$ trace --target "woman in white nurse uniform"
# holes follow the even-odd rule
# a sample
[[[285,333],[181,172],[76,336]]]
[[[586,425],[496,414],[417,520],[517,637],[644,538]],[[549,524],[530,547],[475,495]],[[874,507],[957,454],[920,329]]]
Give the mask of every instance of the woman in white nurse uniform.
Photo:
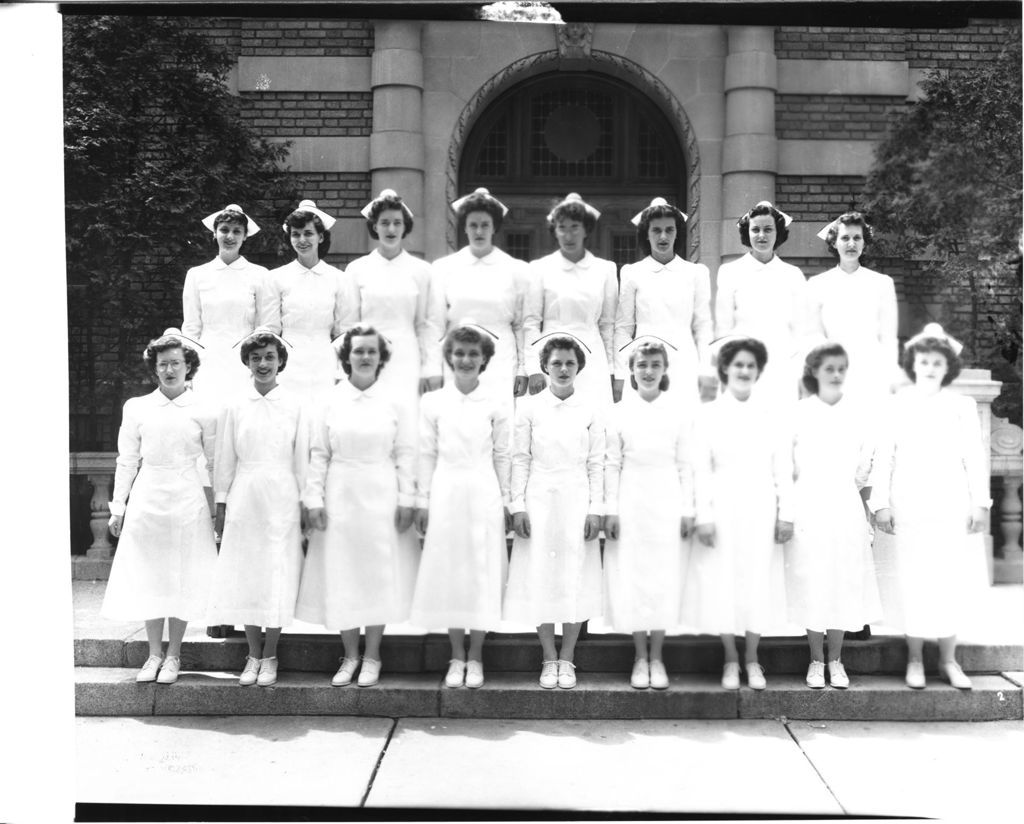
[[[614,369],[613,335],[618,292],[615,262],[595,257],[586,247],[585,242],[594,232],[601,213],[575,193],[571,193],[548,213],[547,225],[560,246],[558,250],[531,263],[531,278],[525,301],[524,322],[530,395],[540,393],[548,383],[538,367],[538,355],[544,343],[538,339],[554,329],[571,333],[584,342],[592,354],[575,384],[575,392],[585,403],[598,407],[609,407],[612,401],[611,377]]]

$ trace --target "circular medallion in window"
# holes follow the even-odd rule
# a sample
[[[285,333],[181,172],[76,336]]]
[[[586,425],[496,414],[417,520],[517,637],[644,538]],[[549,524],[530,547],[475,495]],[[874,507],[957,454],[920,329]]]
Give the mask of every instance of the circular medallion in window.
[[[559,159],[566,162],[578,162],[584,160],[594,153],[598,146],[600,138],[600,125],[597,116],[587,107],[575,105],[565,105],[554,109],[547,118],[544,128],[544,136],[547,147]]]

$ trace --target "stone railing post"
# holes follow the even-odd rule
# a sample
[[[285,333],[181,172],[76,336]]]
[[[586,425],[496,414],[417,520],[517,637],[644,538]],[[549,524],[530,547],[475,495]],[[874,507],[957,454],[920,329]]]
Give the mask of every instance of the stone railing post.
[[[983,448],[986,465],[986,473],[991,479],[993,466],[991,450],[992,419],[991,408],[992,403],[1001,391],[1002,383],[991,379],[991,371],[982,369],[963,369],[955,382],[951,385],[952,389],[976,400],[983,444]],[[992,535],[985,535],[989,569],[989,583],[996,583]]]
[[[1004,419],[992,417],[991,446],[992,474],[1002,480],[1002,492],[998,505],[999,516],[997,538],[1001,539],[995,549],[995,583],[1024,583],[1024,557],[1021,546],[1023,505],[1021,499],[1022,484],[1024,480],[1024,458],[1021,453],[1024,440],[1024,430]]]
[[[80,452],[70,454],[70,475],[85,475],[93,490],[90,500],[90,528],[93,538],[84,558],[75,558],[73,574],[75,578],[106,578],[114,552],[108,531],[109,505],[115,468],[116,454],[100,452]]]

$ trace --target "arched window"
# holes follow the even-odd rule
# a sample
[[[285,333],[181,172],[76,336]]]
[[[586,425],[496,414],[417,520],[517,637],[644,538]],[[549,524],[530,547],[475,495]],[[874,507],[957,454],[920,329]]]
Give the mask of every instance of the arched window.
[[[667,118],[656,105],[631,86],[615,78],[590,72],[556,72],[529,79],[507,90],[480,116],[466,140],[459,173],[460,194],[484,185],[511,208],[497,243],[513,256],[532,260],[557,248],[543,220],[553,204],[574,190],[602,212],[596,236],[587,242],[592,252],[621,264],[637,260],[634,228],[628,220],[656,196],[663,196],[686,211],[686,167],[682,149]]]

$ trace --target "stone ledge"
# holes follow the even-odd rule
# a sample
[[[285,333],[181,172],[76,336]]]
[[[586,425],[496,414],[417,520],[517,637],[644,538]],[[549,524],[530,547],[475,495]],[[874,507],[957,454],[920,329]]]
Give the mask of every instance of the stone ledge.
[[[239,687],[236,673],[183,671],[175,685],[136,684],[134,668],[77,668],[76,673],[76,714],[83,716],[216,715],[345,715],[403,717],[589,719],[612,718],[785,718],[835,720],[960,720],[964,721],[1021,720],[1023,694],[1011,675],[974,676],[974,690],[960,691],[933,679],[926,690],[908,690],[901,677],[855,676],[849,690],[809,690],[801,677],[768,675],[769,689],[758,692],[745,687],[738,691],[723,691],[715,675],[673,676],[668,690],[632,690],[625,673],[578,672],[578,686],[572,690],[542,690],[535,671],[489,674],[483,687],[477,690],[443,688],[440,675],[385,675],[375,688],[331,687],[327,674],[282,672],[275,687]]]

